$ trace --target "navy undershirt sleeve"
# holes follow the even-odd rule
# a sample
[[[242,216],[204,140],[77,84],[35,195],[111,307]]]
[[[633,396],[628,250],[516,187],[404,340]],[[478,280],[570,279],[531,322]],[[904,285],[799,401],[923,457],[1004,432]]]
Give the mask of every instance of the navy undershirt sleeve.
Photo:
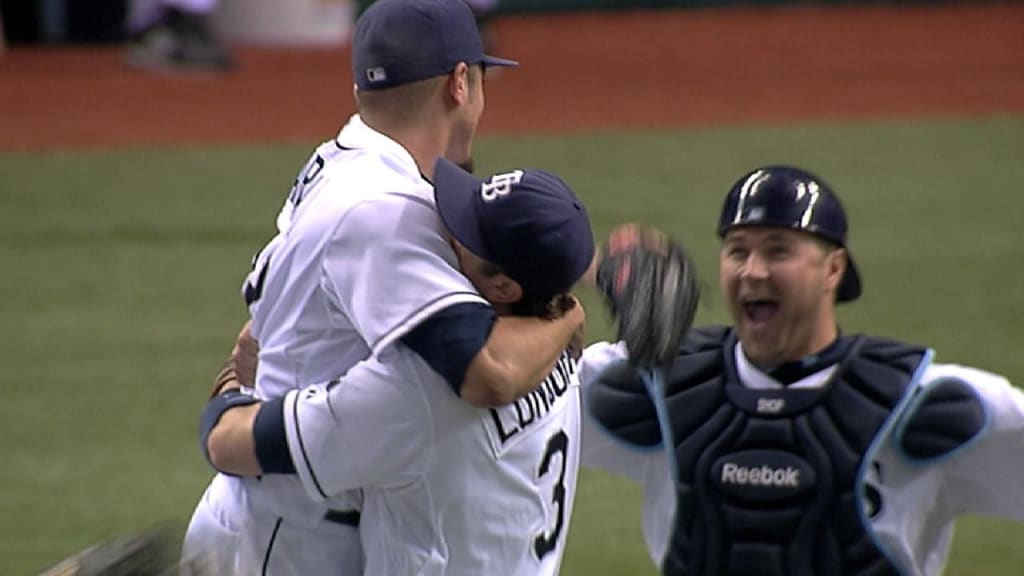
[[[288,448],[283,412],[284,404],[284,398],[278,398],[263,403],[256,417],[253,427],[253,435],[256,457],[264,473],[295,474],[296,470]]]
[[[401,338],[401,342],[417,353],[430,366],[444,378],[455,393],[460,394],[462,383],[471,362],[487,341],[496,320],[496,314],[493,308],[481,303],[460,303],[447,308],[429,317]]]

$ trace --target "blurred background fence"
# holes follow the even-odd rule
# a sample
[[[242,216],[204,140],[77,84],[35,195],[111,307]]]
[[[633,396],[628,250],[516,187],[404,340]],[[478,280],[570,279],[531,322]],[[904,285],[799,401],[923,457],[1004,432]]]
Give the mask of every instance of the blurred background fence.
[[[280,44],[344,42],[353,18],[374,0],[220,0],[218,25],[236,40]],[[129,0],[0,0],[4,36],[10,44],[61,43],[111,43],[123,40],[123,23]],[[899,4],[946,4],[970,2],[992,3],[986,0],[644,0],[497,0],[494,15],[566,11],[726,7],[741,6]],[[1006,0],[1019,3],[1023,0]]]

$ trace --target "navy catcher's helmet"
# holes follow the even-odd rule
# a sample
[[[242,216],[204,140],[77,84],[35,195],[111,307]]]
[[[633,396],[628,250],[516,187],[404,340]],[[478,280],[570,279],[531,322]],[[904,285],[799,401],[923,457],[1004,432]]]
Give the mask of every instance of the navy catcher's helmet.
[[[717,230],[719,236],[724,237],[727,231],[738,226],[768,226],[804,230],[847,249],[847,266],[837,292],[837,300],[841,302],[856,300],[862,292],[860,278],[847,244],[847,220],[845,212],[838,198],[826,182],[815,175],[801,169],[787,166],[766,166],[744,176],[733,185],[724,203]]]

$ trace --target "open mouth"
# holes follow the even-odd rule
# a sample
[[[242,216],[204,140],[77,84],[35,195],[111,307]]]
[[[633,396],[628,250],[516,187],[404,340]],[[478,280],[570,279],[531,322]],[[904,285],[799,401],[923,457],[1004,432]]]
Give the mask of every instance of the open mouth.
[[[744,316],[748,322],[757,325],[761,325],[770,321],[775,315],[779,309],[779,305],[776,301],[758,299],[747,300],[742,302],[742,307]]]

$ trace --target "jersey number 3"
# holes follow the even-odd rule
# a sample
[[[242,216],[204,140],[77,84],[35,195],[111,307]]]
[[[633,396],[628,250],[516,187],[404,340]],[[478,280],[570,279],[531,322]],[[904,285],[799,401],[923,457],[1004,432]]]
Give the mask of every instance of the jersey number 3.
[[[549,533],[543,532],[537,535],[534,540],[534,550],[538,559],[542,559],[545,555],[555,549],[564,524],[566,492],[565,481],[567,462],[569,438],[564,431],[560,430],[552,436],[549,440],[538,471],[538,477],[542,477],[549,473],[553,458],[558,455],[561,462],[558,480],[553,489],[552,501],[557,508],[554,525]]]

